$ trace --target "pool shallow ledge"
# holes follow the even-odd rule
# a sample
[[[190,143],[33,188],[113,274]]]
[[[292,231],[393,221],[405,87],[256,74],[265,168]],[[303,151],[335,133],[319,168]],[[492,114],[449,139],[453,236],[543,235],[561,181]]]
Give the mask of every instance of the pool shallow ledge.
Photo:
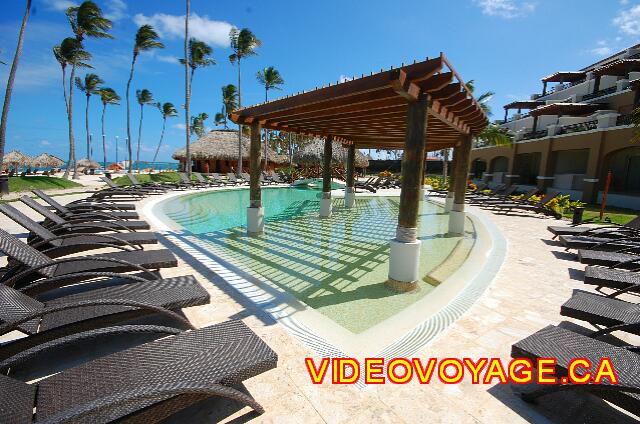
[[[288,293],[275,291],[268,281],[259,281],[236,267],[226,257],[211,267],[211,272],[216,273],[228,284],[274,318],[319,355],[338,356],[369,357],[373,355],[385,357],[410,356],[427,344],[469,309],[479,298],[495,277],[506,255],[506,242],[500,231],[485,212],[477,208],[468,207],[466,217],[472,224],[476,233],[474,245],[462,265],[458,268],[427,295],[390,317],[358,334],[349,331]],[[241,188],[213,189],[194,192],[171,193],[146,200],[142,209],[143,215],[159,229],[169,235],[174,231],[181,231],[178,225],[159,211],[159,204],[171,198],[209,191],[247,189]],[[426,197],[426,201],[444,206],[443,201]],[[332,191],[332,197],[344,197],[344,191]],[[363,193],[363,197],[376,197],[369,193]],[[220,275],[219,270],[223,270],[225,275]],[[210,257],[206,262],[213,263]],[[386,192],[385,196],[394,196]]]

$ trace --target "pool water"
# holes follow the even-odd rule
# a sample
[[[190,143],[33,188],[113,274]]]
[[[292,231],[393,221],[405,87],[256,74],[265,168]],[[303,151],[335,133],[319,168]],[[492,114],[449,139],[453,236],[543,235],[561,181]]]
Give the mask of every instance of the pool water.
[[[464,262],[474,243],[475,233],[472,222],[467,220],[465,236],[447,236],[448,216],[439,205],[429,202],[421,202],[419,217],[419,237],[422,241],[420,273],[423,277],[419,283],[418,289],[409,293],[398,293],[386,287],[388,272],[389,240],[395,236],[399,204],[399,197],[357,197],[355,209],[345,209],[343,199],[333,199],[333,217],[322,219],[318,216],[320,191],[290,188],[267,188],[261,191],[265,213],[265,235],[258,237],[246,236],[246,206],[249,202],[248,190],[213,191],[173,198],[159,204],[160,212],[184,229],[205,243],[212,254],[221,256],[240,268],[279,290],[289,294],[353,333],[360,333],[394,315],[427,295],[457,269]]]

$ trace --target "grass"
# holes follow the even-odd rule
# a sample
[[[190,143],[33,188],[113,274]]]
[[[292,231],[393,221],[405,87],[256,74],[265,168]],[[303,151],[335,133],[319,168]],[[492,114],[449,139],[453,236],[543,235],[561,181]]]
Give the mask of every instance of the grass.
[[[150,182],[178,182],[181,180],[176,172],[163,172],[155,174],[135,174],[138,181],[143,184]],[[127,175],[123,175],[112,179],[116,184],[120,186],[132,185]]]
[[[585,211],[583,216],[583,220],[589,220],[593,223],[607,225],[605,224],[613,223],[622,225],[626,224],[639,215],[640,211],[629,209],[614,207],[605,207],[604,219],[601,221],[599,217],[600,211],[600,205],[592,204],[585,205]],[[563,214],[564,217],[571,219],[573,215],[573,211],[568,211]]]
[[[55,177],[39,176],[32,176],[26,177],[17,176],[13,177],[9,177],[9,188],[10,192],[20,192],[29,191],[35,189],[49,190],[50,189],[63,189],[79,187],[84,187],[80,184],[73,181]]]

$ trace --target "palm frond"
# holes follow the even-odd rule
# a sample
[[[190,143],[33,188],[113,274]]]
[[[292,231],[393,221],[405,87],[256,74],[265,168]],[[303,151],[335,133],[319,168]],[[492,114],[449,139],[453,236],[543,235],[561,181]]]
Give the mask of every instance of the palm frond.
[[[146,24],[139,27],[135,37],[134,51],[134,55],[138,54],[142,51],[146,51],[155,48],[163,48],[165,47],[163,43],[159,41],[159,35],[151,25]]]

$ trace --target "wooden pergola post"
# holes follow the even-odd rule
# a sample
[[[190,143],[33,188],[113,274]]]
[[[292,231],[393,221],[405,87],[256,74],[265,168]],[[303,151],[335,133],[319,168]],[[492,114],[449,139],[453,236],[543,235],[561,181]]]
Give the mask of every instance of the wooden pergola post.
[[[320,217],[323,218],[330,217],[332,212],[331,195],[331,173],[332,147],[333,137],[330,135],[325,138],[324,145],[323,165],[322,172],[323,183],[322,188],[322,197],[320,201]]]
[[[250,204],[247,210],[247,233],[255,235],[264,233],[264,212],[261,201],[261,194],[260,181],[261,169],[260,165],[261,159],[261,126],[258,120],[254,120],[251,125],[250,152],[250,158],[249,162],[250,168]]]
[[[417,237],[417,225],[420,202],[419,201],[423,184],[421,180],[423,172],[425,149],[425,138],[427,127],[428,96],[420,94],[416,100],[408,103],[406,130],[404,144],[404,153],[402,161],[402,184],[396,237],[390,241],[390,256],[388,285],[392,288],[399,291],[409,291],[415,289],[420,278],[419,269],[421,242]]]
[[[345,200],[345,208],[351,208],[355,206],[355,153],[356,147],[354,143],[353,143],[348,146],[346,177]]]
[[[460,235],[464,234],[465,214],[465,200],[470,161],[469,163],[472,140],[471,136],[464,136],[458,146],[455,147],[455,154],[457,158],[456,165],[454,183],[454,200],[451,211],[449,215],[449,233]]]

